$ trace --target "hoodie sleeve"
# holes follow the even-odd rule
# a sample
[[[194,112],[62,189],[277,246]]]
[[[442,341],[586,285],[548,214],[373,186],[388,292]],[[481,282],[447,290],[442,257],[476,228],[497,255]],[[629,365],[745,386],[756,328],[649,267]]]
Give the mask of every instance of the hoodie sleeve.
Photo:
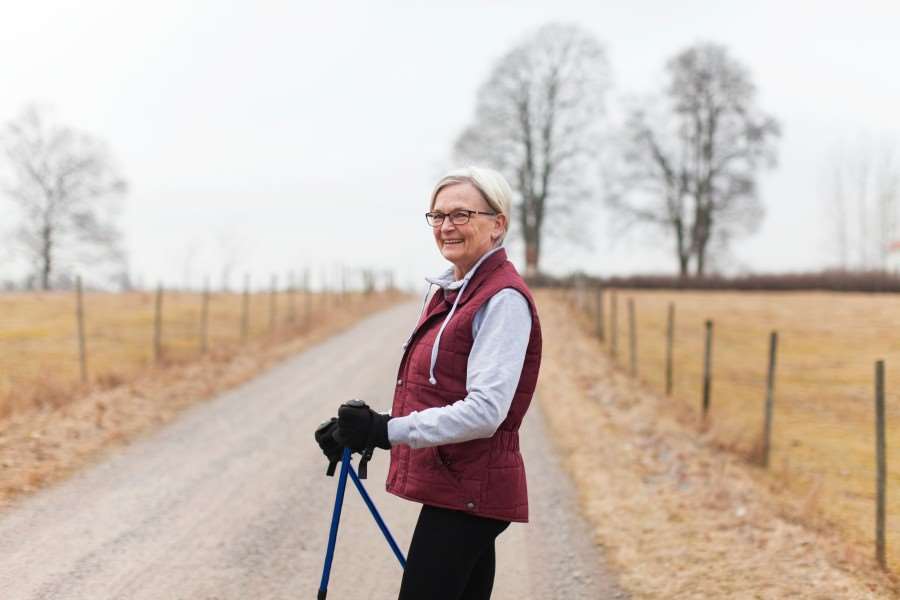
[[[467,364],[466,397],[447,406],[431,408],[402,417],[393,418],[388,423],[388,434],[391,444],[406,444],[413,448],[420,448],[491,437],[507,416],[520,376],[531,332],[531,314],[527,300],[516,290],[507,288],[494,295],[476,314],[473,324],[474,341]]]

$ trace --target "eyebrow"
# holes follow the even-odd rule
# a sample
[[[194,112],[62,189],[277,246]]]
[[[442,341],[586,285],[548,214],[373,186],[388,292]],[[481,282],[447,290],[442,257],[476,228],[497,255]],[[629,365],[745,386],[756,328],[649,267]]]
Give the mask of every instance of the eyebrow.
[[[440,210],[436,208],[432,208],[432,212],[440,212],[446,214],[459,210],[472,210],[477,211],[477,209],[470,208],[462,206],[455,206],[445,210]]]

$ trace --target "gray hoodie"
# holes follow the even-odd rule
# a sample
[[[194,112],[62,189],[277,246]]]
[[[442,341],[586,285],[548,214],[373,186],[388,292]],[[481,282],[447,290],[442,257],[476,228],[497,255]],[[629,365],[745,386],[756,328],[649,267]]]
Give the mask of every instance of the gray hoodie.
[[[507,288],[497,292],[477,311],[472,324],[473,342],[467,365],[466,389],[467,395],[450,405],[431,408],[402,417],[395,417],[388,422],[388,436],[391,444],[406,444],[413,448],[421,448],[491,437],[507,416],[520,376],[531,331],[531,314],[527,300],[516,290]],[[485,254],[461,280],[454,280],[452,268],[437,278],[426,278],[430,285],[423,306],[424,311],[431,288],[436,285],[441,289],[435,293],[442,293],[446,290],[460,290],[457,300],[462,296],[462,291],[482,262],[499,247]],[[439,332],[432,355],[432,381],[440,338]],[[455,312],[455,303],[441,327],[441,332]]]

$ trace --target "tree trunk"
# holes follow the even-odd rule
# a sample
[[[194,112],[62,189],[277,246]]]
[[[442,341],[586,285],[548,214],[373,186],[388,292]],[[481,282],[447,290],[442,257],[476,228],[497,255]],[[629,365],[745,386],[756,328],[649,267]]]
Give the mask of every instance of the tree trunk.
[[[682,279],[686,278],[689,274],[689,255],[679,254],[678,260],[679,262],[679,277]]]
[[[526,238],[525,245],[526,262],[525,277],[531,277],[536,276],[539,272],[538,267],[540,251],[540,244],[533,232],[532,234]]]
[[[49,226],[45,226],[42,231],[41,264],[41,284],[42,290],[47,291],[50,289],[50,277],[52,269],[52,230]]]
[[[526,262],[525,277],[532,277],[536,276],[538,272],[537,261],[537,249],[532,245],[526,245]]]
[[[519,212],[519,216],[523,239],[525,246],[525,256],[526,262],[525,277],[537,276],[540,253],[541,219],[542,205],[543,200],[535,197],[530,193],[522,193],[525,197]],[[523,190],[530,190],[529,177],[520,171],[520,185]]]
[[[709,237],[709,225],[704,224],[703,234],[699,237],[696,250],[696,275],[702,278],[705,274],[705,267],[706,265],[705,256],[708,245]]]
[[[679,276],[682,280],[688,276],[690,253],[688,249],[686,249],[685,236],[683,223],[679,218],[673,222],[675,231],[677,246],[677,258],[679,266]]]
[[[706,262],[705,259],[705,255],[709,238],[706,218],[703,218],[702,223],[699,229],[699,234],[696,238],[696,246],[695,250],[696,258],[696,275],[702,278],[704,275]]]

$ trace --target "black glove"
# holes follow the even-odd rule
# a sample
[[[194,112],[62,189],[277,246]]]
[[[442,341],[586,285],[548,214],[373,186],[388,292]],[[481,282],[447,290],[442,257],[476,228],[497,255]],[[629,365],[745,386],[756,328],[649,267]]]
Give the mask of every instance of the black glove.
[[[342,446],[350,448],[353,452],[362,452],[362,458],[359,465],[359,475],[360,479],[366,478],[367,463],[371,458],[374,447],[390,449],[391,445],[388,438],[387,424],[391,416],[378,413],[369,408],[363,401],[354,399],[341,405],[338,412],[338,428],[333,434],[334,439]]]
[[[320,448],[328,459],[330,463],[325,473],[329,476],[333,476],[337,463],[341,460],[343,452],[343,446],[335,439],[334,435],[337,430],[338,424],[338,418],[332,417],[329,421],[325,421],[318,426],[315,432],[315,438]]]
[[[338,426],[333,438],[344,447],[348,447],[355,452],[361,452],[368,448],[376,446],[385,449],[390,449],[391,445],[388,439],[387,424],[391,416],[378,413],[369,408],[363,401],[354,399],[342,404],[338,411]]]

